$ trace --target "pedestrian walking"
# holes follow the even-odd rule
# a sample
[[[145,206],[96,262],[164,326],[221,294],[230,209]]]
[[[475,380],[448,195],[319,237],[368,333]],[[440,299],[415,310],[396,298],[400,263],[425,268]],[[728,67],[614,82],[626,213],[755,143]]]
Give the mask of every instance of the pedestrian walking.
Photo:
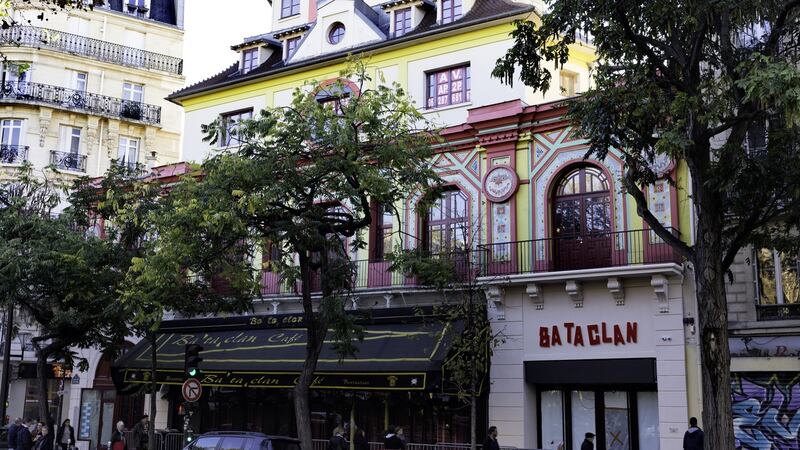
[[[17,434],[19,429],[22,425],[22,418],[18,418],[9,426],[8,433],[8,446],[9,450],[16,450],[17,440]]]
[[[133,442],[134,450],[148,450],[149,420],[149,415],[144,415],[137,424],[133,427]]]
[[[31,432],[31,428],[33,427],[31,419],[25,419],[22,424],[18,430],[16,438],[16,445],[15,450],[33,450],[33,440]]]
[[[488,430],[487,436],[484,442],[483,446],[483,450],[499,450],[499,445],[497,440],[498,432],[496,426],[490,426]]]
[[[404,449],[405,444],[401,438],[397,434],[398,430],[402,433],[402,427],[394,427],[390,426],[385,437],[384,442],[384,450],[400,450]]]
[[[697,418],[691,417],[689,420],[689,427],[684,435],[683,444],[683,450],[704,450],[704,431],[698,427]]]
[[[589,432],[585,433],[585,438],[581,446],[581,450],[594,450],[594,442],[595,434],[591,433],[592,432]]]
[[[61,450],[69,450],[69,449],[75,441],[74,429],[71,425],[70,419],[66,419],[59,428],[56,437],[56,441],[59,446]]]
[[[38,427],[39,431],[39,435],[34,446],[34,450],[53,450],[53,435],[49,431],[49,427],[43,424]]]
[[[328,444],[328,450],[348,450],[349,447],[343,435],[344,431],[341,427],[337,426],[334,430]]]
[[[124,433],[125,429],[124,422],[120,420],[116,425],[115,429],[112,433],[111,442],[111,446],[110,450],[127,450],[127,444],[126,439]]]

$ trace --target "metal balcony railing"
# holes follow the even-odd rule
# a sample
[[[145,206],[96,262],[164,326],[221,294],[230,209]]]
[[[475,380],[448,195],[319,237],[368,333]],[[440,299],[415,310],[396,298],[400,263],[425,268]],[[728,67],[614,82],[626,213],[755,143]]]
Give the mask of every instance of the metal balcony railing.
[[[87,156],[75,153],[58,151],[52,150],[51,153],[50,163],[59,169],[72,171],[75,172],[86,172],[86,166]]]
[[[788,303],[784,304],[762,304],[756,306],[757,316],[757,320],[793,320],[800,319],[800,303]]]
[[[481,253],[481,276],[491,276],[551,272],[662,263],[681,263],[681,258],[673,248],[656,235],[654,231],[641,229],[616,232],[606,232],[532,240],[492,244],[479,246]],[[677,229],[671,231],[677,235]]]
[[[161,124],[161,107],[133,101],[51,85],[21,81],[10,81],[4,83],[0,92],[0,101],[10,100],[18,102],[35,103],[42,103],[65,109],[82,111],[91,114],[140,122],[156,125]]]
[[[2,144],[0,147],[0,163],[5,164],[21,164],[27,161],[28,156],[29,146],[15,145],[10,145]]]
[[[182,75],[183,63],[181,58],[161,54],[87,37],[50,29],[30,26],[13,26],[0,32],[0,45],[6,45],[20,46],[60,51],[101,61],[125,66],[166,72],[177,75]]]

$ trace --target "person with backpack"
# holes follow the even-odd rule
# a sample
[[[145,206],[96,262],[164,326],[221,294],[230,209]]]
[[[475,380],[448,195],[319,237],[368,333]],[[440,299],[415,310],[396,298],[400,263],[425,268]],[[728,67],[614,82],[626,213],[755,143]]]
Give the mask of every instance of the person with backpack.
[[[689,420],[689,427],[684,435],[683,444],[683,450],[704,450],[704,431],[698,427],[698,423],[696,417],[691,417]]]

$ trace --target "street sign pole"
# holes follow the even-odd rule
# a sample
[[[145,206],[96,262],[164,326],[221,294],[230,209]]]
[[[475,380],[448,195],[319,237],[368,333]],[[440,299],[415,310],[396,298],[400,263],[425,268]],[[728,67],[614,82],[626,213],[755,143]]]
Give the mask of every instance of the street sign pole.
[[[4,425],[7,412],[10,377],[10,356],[13,325],[14,305],[9,303],[6,314],[6,322],[4,328],[3,357],[2,364],[2,380],[0,380],[0,425]],[[3,74],[3,79],[5,78],[5,74]]]

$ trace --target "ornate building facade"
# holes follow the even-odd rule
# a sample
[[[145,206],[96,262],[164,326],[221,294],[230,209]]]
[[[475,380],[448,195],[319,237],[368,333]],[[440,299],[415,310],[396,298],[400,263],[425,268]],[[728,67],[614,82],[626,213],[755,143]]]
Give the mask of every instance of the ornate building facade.
[[[183,114],[181,108],[163,99],[170,93],[184,86],[183,65],[183,0],[112,0],[89,11],[72,8],[56,11],[37,2],[20,2],[13,15],[17,24],[0,32],[0,45],[4,57],[0,98],[0,178],[13,180],[22,164],[30,162],[35,174],[68,183],[79,176],[102,176],[112,164],[122,164],[132,169],[179,161]],[[81,350],[80,354],[88,359],[91,367],[87,373],[71,372],[55,364],[50,385],[51,409],[55,418],[70,419],[75,427],[77,446],[82,449],[99,448],[108,443],[113,423],[123,418],[129,424],[142,413],[142,404],[118,403],[110,376],[110,359],[95,351]],[[18,320],[20,329],[12,343],[11,353],[13,364],[8,411],[9,418],[38,416],[33,349],[30,340],[38,331],[23,320]]]

